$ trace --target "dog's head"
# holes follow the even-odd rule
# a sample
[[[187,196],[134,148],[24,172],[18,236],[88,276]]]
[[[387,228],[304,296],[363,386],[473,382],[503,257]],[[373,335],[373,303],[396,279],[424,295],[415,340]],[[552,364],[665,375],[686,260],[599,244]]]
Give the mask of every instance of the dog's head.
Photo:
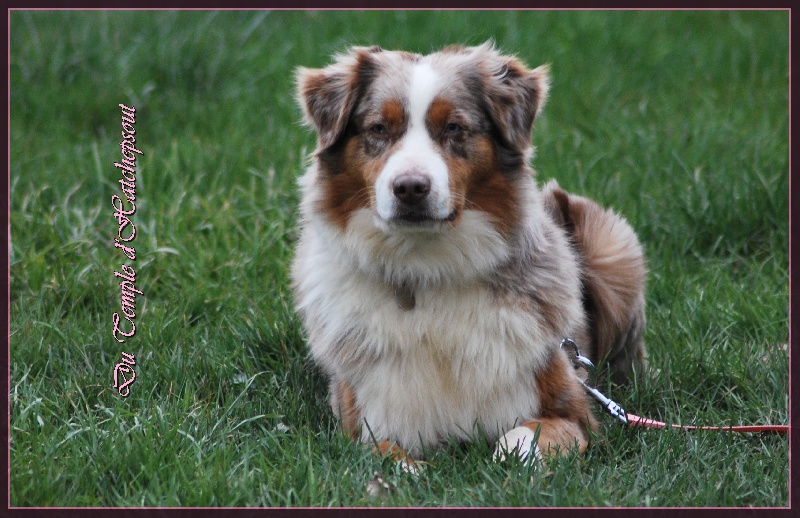
[[[398,51],[385,51],[378,47],[354,47],[346,54],[337,56],[334,64],[322,69],[298,69],[298,97],[308,123],[314,127],[319,137],[316,155],[323,192],[319,208],[344,229],[353,213],[364,208],[372,212],[378,225],[387,230],[410,229],[446,229],[459,224],[466,210],[484,211],[502,235],[510,231],[519,219],[516,186],[518,177],[529,174],[527,163],[532,151],[529,134],[547,96],[549,79],[547,66],[529,70],[518,59],[498,53],[490,43],[475,47],[451,47],[427,56]]]

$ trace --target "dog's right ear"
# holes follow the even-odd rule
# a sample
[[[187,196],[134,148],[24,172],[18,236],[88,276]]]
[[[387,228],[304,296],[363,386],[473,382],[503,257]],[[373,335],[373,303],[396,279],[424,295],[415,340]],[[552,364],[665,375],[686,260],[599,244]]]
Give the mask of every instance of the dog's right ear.
[[[373,58],[374,54],[383,51],[378,45],[371,47],[352,47],[347,54],[337,55],[334,63],[323,69],[298,68],[296,73],[297,95],[298,102],[303,110],[306,122],[314,127],[318,134],[318,150],[322,150],[334,144],[343,133],[358,98],[370,76],[368,71],[376,67],[377,63]]]

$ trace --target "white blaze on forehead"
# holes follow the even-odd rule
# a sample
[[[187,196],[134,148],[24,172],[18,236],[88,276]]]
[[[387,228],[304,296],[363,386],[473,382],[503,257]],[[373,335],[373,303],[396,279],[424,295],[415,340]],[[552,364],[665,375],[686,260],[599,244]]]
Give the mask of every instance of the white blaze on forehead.
[[[444,77],[426,62],[414,63],[407,93],[408,97],[406,105],[408,110],[409,122],[406,132],[401,138],[399,147],[388,159],[375,184],[378,216],[385,221],[394,218],[398,203],[393,193],[392,186],[394,180],[398,175],[412,171],[429,177],[431,181],[431,189],[428,199],[430,216],[439,219],[445,219],[450,213],[449,173],[446,163],[429,135],[425,121],[427,113],[433,101],[443,86]]]
[[[409,90],[409,104],[410,126],[425,127],[425,116],[431,104],[441,87],[442,75],[432,68],[430,64],[423,61],[415,65],[412,74]]]

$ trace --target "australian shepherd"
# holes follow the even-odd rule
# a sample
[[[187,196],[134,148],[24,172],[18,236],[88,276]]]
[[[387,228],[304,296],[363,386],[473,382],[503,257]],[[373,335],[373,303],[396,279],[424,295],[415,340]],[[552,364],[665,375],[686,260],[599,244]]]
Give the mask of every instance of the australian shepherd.
[[[311,165],[299,181],[302,193],[300,235],[292,268],[296,307],[306,331],[312,358],[330,380],[331,406],[348,434],[398,458],[415,457],[449,440],[468,441],[481,437],[497,443],[496,455],[543,456],[577,447],[583,453],[597,424],[574,367],[559,346],[564,338],[574,339],[589,358],[604,365],[619,381],[644,368],[646,359],[643,342],[645,262],[636,234],[623,218],[585,198],[566,193],[553,181],[539,189],[529,163],[533,153],[531,130],[549,92],[549,70],[545,65],[531,70],[515,57],[501,55],[491,43],[475,47],[449,47],[430,55],[355,46],[324,69],[298,69],[298,97],[307,122],[318,134]]]

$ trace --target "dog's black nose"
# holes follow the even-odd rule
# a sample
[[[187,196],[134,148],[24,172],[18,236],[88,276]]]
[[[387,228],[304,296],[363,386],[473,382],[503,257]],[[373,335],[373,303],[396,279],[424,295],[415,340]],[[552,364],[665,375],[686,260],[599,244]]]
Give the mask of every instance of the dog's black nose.
[[[396,177],[392,183],[393,193],[398,200],[407,205],[412,206],[417,204],[426,198],[430,191],[431,187],[431,181],[429,177],[418,173],[405,173]]]

